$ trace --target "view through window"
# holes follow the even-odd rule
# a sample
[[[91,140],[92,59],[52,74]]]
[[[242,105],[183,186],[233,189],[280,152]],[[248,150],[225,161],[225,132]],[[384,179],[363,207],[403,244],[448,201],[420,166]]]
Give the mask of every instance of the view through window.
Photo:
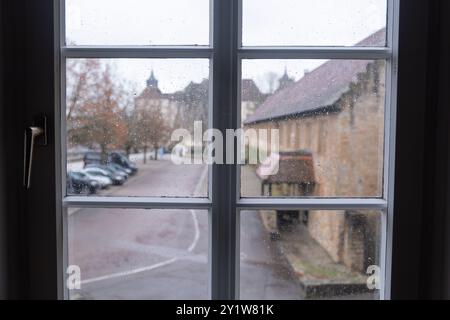
[[[218,110],[214,102],[214,55],[219,39],[212,39],[214,15],[212,7],[218,0],[162,1],[60,0],[62,25],[62,96],[64,151],[63,168],[67,231],[67,298],[75,299],[210,299],[212,269],[209,238],[215,197],[224,196],[211,194],[219,183],[211,174],[212,165],[231,165],[236,171],[238,196],[235,202],[240,230],[237,252],[240,268],[239,290],[241,299],[383,299],[387,241],[386,237],[389,208],[390,133],[393,83],[392,61],[394,0],[232,0],[240,5],[242,26],[235,39],[243,39],[237,52],[241,74],[229,84],[239,90],[239,101],[229,108],[239,114],[231,133],[242,152],[236,161],[221,158],[221,149],[230,147],[228,135],[213,128],[211,119]]]

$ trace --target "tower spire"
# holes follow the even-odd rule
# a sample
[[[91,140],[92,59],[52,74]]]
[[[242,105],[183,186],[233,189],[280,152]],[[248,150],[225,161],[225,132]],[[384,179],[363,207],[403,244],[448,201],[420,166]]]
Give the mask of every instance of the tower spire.
[[[294,79],[289,77],[287,66],[285,66],[285,68],[284,75],[280,78],[279,82],[279,86],[278,90],[281,90],[293,84],[295,81]]]
[[[147,81],[147,86],[150,87],[154,88],[158,88],[158,83],[159,85],[158,81],[155,76],[154,71],[152,68],[151,74],[148,80]]]

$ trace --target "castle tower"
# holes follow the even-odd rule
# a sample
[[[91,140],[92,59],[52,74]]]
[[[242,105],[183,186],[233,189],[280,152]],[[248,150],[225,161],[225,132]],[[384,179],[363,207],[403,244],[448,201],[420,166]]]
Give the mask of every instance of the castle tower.
[[[280,78],[279,82],[279,86],[278,91],[290,86],[291,85],[294,83],[295,83],[295,81],[294,79],[289,77],[287,69],[287,67],[285,67],[285,71],[283,76]]]
[[[155,76],[154,72],[152,69],[151,74],[149,78],[146,83],[147,83],[147,87],[154,88],[158,88],[159,83]]]

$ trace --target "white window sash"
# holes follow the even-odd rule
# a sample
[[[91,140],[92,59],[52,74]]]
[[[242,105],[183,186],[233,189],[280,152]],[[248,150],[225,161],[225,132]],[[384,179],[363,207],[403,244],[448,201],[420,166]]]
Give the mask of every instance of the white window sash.
[[[388,0],[387,47],[242,47],[242,0],[211,0],[211,10],[210,27],[211,41],[210,46],[65,46],[65,0],[54,0],[55,16],[55,54],[58,58],[54,69],[57,76],[55,104],[56,119],[55,124],[58,150],[57,183],[61,183],[57,207],[62,216],[63,225],[60,231],[60,252],[59,266],[64,269],[67,265],[67,218],[65,212],[68,207],[139,209],[200,209],[209,211],[209,262],[211,299],[239,299],[239,255],[240,215],[242,210],[298,209],[323,210],[380,210],[382,214],[381,264],[382,268],[382,284],[381,295],[382,299],[390,299],[390,285],[393,219],[394,213],[394,184],[398,41],[398,21],[400,0]],[[236,129],[240,127],[240,89],[241,63],[243,59],[338,59],[387,60],[384,168],[384,192],[382,198],[297,198],[262,198],[240,199],[240,167],[236,165],[232,166],[211,166],[209,177],[209,198],[131,197],[84,197],[66,196],[66,122],[65,111],[66,107],[65,84],[66,71],[65,60],[72,58],[190,58],[211,59],[211,82],[210,124],[220,129]],[[219,114],[218,99],[213,95],[220,95],[224,88],[232,92],[231,99],[225,114],[233,115],[227,119]],[[231,72],[220,77],[215,73],[224,63],[229,65]],[[68,298],[68,291],[64,287],[60,288],[61,298]],[[220,48],[229,49],[230,55],[219,52]],[[221,39],[233,39],[234,43],[227,43]],[[66,281],[60,281],[62,287]],[[230,37],[219,37],[224,34]]]

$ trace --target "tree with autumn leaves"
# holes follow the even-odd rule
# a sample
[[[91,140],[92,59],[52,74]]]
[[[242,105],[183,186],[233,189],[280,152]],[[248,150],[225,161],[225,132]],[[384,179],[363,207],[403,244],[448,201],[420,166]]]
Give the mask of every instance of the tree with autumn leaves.
[[[161,103],[156,102],[140,108],[135,111],[135,117],[137,129],[137,135],[139,138],[139,144],[143,151],[144,155],[144,163],[146,163],[148,150],[153,148],[154,152],[154,159],[158,161],[158,151],[163,143],[167,142],[166,140],[169,136],[169,128],[164,119]]]
[[[98,60],[74,60],[69,62],[68,69],[69,73],[68,86],[68,93],[67,118],[69,143],[73,145],[82,145],[95,149],[99,149],[104,158],[109,150],[122,149],[127,135],[127,127],[123,120],[124,96],[124,91],[118,83],[113,80],[111,69],[109,66],[102,66]]]
[[[150,148],[155,149],[155,158],[157,158],[157,151],[169,134],[164,119],[160,103],[136,111],[133,104],[133,100],[124,88],[124,84],[117,80],[111,66],[94,59],[68,60],[67,99],[67,111],[68,143],[72,146],[83,146],[100,151],[105,159],[108,152],[115,150],[122,150],[129,154],[133,151],[141,149],[144,153],[144,161],[146,161],[147,153]]]

